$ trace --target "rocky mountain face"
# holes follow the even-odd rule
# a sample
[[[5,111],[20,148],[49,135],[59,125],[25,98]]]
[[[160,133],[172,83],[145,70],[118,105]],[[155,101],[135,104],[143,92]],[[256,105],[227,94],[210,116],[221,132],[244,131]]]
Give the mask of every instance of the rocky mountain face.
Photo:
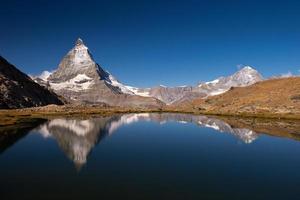
[[[143,88],[138,88],[122,85],[122,87],[137,95],[145,96],[150,97],[154,97],[160,100],[169,105],[174,104],[179,104],[183,102],[190,101],[197,98],[205,98],[209,96],[219,95],[226,92],[232,87],[243,87],[251,85],[262,80],[263,80],[262,76],[254,69],[249,66],[246,66],[234,74],[230,76],[226,77],[221,77],[215,80],[208,82],[202,83],[196,86],[188,86],[172,87],[160,86],[151,88],[141,89]]]
[[[49,91],[45,88],[34,82],[30,77],[23,73],[10,63],[2,57],[0,55],[0,109],[15,108],[22,108],[27,107],[42,106],[50,104],[62,104],[61,100],[53,93]]]
[[[35,81],[42,85],[49,87],[56,93],[64,97],[68,101],[72,103],[89,104],[105,103],[112,106],[125,106],[130,107],[153,108],[158,108],[164,105],[163,103],[155,98],[139,96],[124,90],[118,86],[119,82],[109,73],[101,68],[94,60],[90,52],[81,39],[76,40],[75,47],[70,50],[60,63],[57,70],[52,73],[47,73],[35,79]]]
[[[212,96],[216,95],[221,94],[227,91],[232,87],[243,87],[251,85],[255,83],[263,80],[262,76],[254,69],[250,66],[246,66],[240,70],[232,75],[227,77],[221,77],[217,79],[210,82],[202,83],[198,85],[198,89],[205,91],[205,92],[208,96]]]
[[[163,85],[156,87],[154,87],[148,90],[148,95],[156,98],[164,102],[168,105],[172,104],[176,104],[181,101],[186,101],[184,100],[192,99],[200,97],[200,98],[206,96],[206,94],[202,92],[197,90],[198,89],[192,86],[187,86],[171,87],[161,86]]]

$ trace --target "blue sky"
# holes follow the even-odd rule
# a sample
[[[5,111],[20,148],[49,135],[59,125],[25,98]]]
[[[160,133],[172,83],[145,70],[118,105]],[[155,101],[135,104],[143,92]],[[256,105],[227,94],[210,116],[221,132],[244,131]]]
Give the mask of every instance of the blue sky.
[[[73,45],[77,38],[81,37],[89,48],[98,63],[124,83],[137,86],[146,87],[162,84],[170,86],[195,84],[199,81],[211,80],[219,76],[233,74],[241,64],[253,66],[266,77],[291,72],[299,75],[300,65],[300,1],[242,1],[221,0],[193,1],[184,0],[178,1],[159,0],[139,1],[92,1],[88,0],[82,1],[23,1],[1,0],[0,15],[1,30],[0,35],[0,54],[26,73],[38,74],[44,70],[55,69],[63,57]]]

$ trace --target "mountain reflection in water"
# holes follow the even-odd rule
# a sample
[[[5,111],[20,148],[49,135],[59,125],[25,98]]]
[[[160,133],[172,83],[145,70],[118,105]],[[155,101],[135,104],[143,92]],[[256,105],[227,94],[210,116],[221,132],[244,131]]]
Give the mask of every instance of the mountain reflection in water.
[[[247,120],[241,119],[233,119],[227,120],[234,124],[239,122],[238,126],[229,124],[222,120],[213,117],[192,115],[188,114],[176,114],[164,113],[160,114],[154,113],[140,113],[138,114],[133,114],[117,115],[109,117],[104,117],[85,119],[68,119],[62,118],[50,120],[36,128],[35,131],[42,135],[45,138],[51,138],[55,139],[59,146],[66,155],[70,159],[74,162],[75,166],[79,169],[87,162],[87,158],[92,149],[106,136],[111,135],[118,129],[123,126],[126,125],[141,121],[154,121],[162,124],[170,121],[174,121],[180,123],[192,123],[202,127],[210,128],[222,133],[226,133],[231,134],[248,145],[257,139],[259,135],[255,130],[256,129],[261,130],[254,125],[262,122],[252,119],[250,123],[251,126],[247,125]],[[245,124],[244,125],[240,123],[241,121]],[[290,132],[296,132],[292,130]],[[275,134],[269,133],[267,133],[273,135]]]
[[[98,116],[62,117],[45,120],[27,118],[21,119],[23,123],[9,126],[0,126],[0,173],[1,181],[0,185],[1,199],[119,199],[123,198],[130,199],[259,199],[297,199],[299,195],[300,176],[298,172],[300,167],[300,121],[213,116],[206,116],[172,113],[140,113],[138,114],[121,114],[110,116]]]

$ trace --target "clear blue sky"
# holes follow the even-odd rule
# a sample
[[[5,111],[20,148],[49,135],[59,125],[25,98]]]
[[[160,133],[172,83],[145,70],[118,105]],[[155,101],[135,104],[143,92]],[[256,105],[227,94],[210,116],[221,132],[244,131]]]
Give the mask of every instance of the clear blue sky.
[[[124,0],[116,1],[50,1],[43,0],[37,1],[25,1],[1,0],[0,13],[1,30],[0,35],[0,54],[26,73],[38,74],[44,70],[55,69],[62,58],[73,45],[78,36],[82,38],[91,51],[95,59],[102,67],[110,72],[122,82],[127,84],[146,87],[161,84],[170,86],[192,84],[213,79],[219,76],[231,74],[237,70],[237,65],[242,64],[251,65],[261,72],[265,77],[290,72],[299,75],[300,65],[300,1],[280,1],[232,0],[180,1],[170,0],[128,1]]]

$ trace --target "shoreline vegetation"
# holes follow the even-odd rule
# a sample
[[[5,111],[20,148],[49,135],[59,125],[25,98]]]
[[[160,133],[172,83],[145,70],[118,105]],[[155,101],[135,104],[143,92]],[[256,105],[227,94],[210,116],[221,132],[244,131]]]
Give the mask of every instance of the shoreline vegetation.
[[[156,108],[153,109],[149,108],[131,108],[100,106],[92,105],[88,106],[78,105],[47,105],[49,106],[36,107],[17,109],[6,109],[0,110],[0,127],[5,126],[18,124],[30,119],[50,119],[60,117],[93,117],[101,115],[102,116],[109,116],[115,114],[142,113],[179,113],[186,114],[203,115],[214,116],[220,118],[253,118],[285,120],[300,120],[300,115],[291,113],[258,113],[236,112],[237,113],[230,112],[226,112],[200,111],[196,109],[176,109],[172,107],[171,108],[167,107],[158,109]]]

